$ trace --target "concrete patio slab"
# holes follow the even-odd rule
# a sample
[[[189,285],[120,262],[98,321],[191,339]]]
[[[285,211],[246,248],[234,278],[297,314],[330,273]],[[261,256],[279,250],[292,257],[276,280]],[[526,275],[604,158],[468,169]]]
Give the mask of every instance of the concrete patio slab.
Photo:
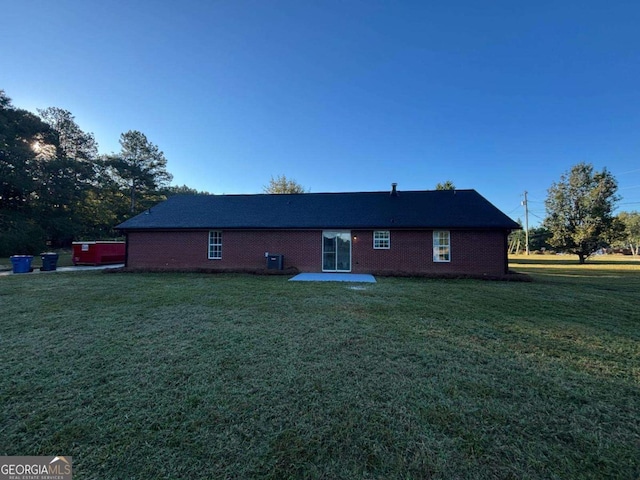
[[[369,274],[332,273],[301,273],[288,280],[291,281],[306,281],[329,282],[347,282],[370,283],[376,283],[374,276]]]

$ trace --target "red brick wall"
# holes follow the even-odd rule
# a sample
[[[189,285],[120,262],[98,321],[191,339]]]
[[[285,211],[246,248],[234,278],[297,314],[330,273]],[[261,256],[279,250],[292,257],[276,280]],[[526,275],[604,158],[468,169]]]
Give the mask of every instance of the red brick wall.
[[[373,250],[373,231],[360,231],[354,230],[351,235],[356,237],[352,245],[353,272],[412,272],[434,274],[474,274],[501,275],[506,272],[506,254],[505,233],[497,231],[450,231],[451,262],[433,262],[433,242],[432,231],[390,231],[390,250]]]
[[[322,270],[322,231],[243,231],[223,230],[222,260],[208,260],[208,231],[129,232],[128,237],[128,266],[135,268],[180,268],[260,269],[266,266],[265,252],[284,254],[284,268],[294,267],[303,272],[318,272]],[[506,272],[506,254],[505,233],[497,231],[451,231],[451,263],[437,263],[432,261],[432,231],[391,231],[390,250],[373,250],[373,230],[352,230],[352,273],[384,273],[403,272],[437,274],[476,274],[499,275]]]
[[[222,259],[208,259],[208,231],[129,232],[128,237],[128,266],[136,268],[210,268],[231,269],[235,268],[254,269],[266,267],[265,252],[284,254],[284,267],[295,267],[302,271],[319,271],[321,267],[322,245],[322,231],[242,231],[224,230],[222,234]]]

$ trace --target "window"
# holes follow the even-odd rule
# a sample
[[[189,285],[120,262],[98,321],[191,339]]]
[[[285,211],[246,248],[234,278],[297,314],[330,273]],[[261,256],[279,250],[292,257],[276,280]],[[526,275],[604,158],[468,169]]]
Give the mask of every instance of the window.
[[[351,253],[352,239],[350,231],[323,231],[322,251],[323,255],[322,271],[341,272],[347,272],[351,271]]]
[[[209,231],[209,238],[208,259],[222,259],[222,231]]]
[[[374,231],[373,238],[373,249],[390,249],[390,231]]]
[[[433,262],[451,262],[450,249],[450,231],[433,231]]]

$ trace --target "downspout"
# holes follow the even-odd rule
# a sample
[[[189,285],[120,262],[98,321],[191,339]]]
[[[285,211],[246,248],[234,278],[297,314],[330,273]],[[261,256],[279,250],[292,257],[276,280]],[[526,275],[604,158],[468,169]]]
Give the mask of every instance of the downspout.
[[[504,232],[504,249],[503,247],[504,255],[504,274],[508,274],[509,272],[509,264],[508,255],[509,243],[508,238],[510,233],[509,229]]]
[[[129,247],[129,241],[128,232],[125,232],[125,263],[124,267],[126,268],[128,267]]]

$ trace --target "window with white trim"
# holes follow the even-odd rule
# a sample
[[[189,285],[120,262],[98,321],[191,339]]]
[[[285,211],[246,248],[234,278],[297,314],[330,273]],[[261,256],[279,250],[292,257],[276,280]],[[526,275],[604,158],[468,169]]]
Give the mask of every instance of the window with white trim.
[[[390,231],[374,231],[373,236],[373,249],[390,249]]]
[[[209,259],[222,259],[222,231],[209,231],[208,256]]]
[[[450,231],[433,231],[433,262],[451,262],[450,247]]]

